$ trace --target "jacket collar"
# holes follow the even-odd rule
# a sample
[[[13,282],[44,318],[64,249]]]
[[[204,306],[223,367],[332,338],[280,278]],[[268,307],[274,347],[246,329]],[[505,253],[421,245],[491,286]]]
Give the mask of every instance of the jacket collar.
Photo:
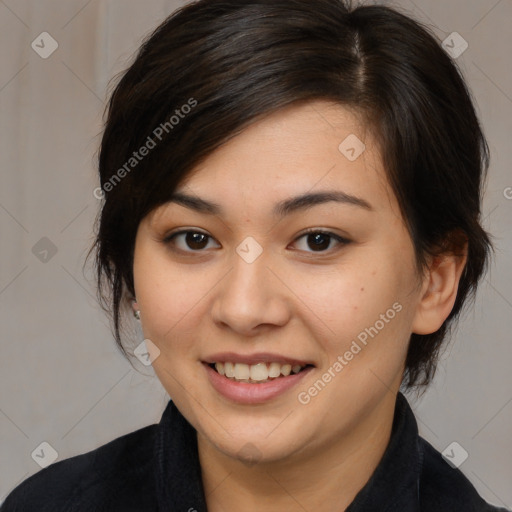
[[[359,492],[345,512],[397,512],[405,510],[409,512],[419,512],[419,483],[423,458],[423,453],[419,440],[417,424],[412,410],[402,393],[398,393],[390,441],[381,461],[367,483]],[[161,511],[175,510],[207,512],[197,448],[196,432],[180,413],[173,402],[169,401],[161,419],[155,441],[155,453],[156,457],[155,472],[158,504]]]
[[[164,412],[157,431],[155,442],[155,451],[156,461],[155,468],[157,501],[160,511],[184,511],[207,512],[202,481],[197,445],[196,431],[179,412],[174,403],[170,400]]]
[[[346,512],[402,512],[406,510],[410,512],[420,512],[419,486],[421,470],[423,463],[423,448],[419,441],[417,423],[412,410],[403,394],[399,392],[397,396],[394,419],[390,441],[379,464],[367,483],[356,496],[351,505],[347,508]]]

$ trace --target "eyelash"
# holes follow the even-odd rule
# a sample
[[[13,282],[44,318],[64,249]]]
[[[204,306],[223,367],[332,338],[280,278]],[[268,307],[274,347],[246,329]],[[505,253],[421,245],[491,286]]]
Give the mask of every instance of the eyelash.
[[[296,242],[302,238],[309,236],[307,235],[316,234],[323,235],[338,242],[338,246],[345,246],[351,242],[347,239],[329,231],[325,231],[314,228],[310,228],[304,232],[293,241]],[[172,246],[175,239],[180,235],[185,235],[190,233],[203,235],[209,239],[213,240],[213,237],[201,231],[195,230],[182,230],[172,233],[165,237],[162,241],[166,246]],[[200,250],[185,250],[172,247],[172,251],[184,253],[196,253],[205,252],[204,248]],[[304,251],[311,254],[323,254],[331,252],[333,250],[327,250],[325,251]]]

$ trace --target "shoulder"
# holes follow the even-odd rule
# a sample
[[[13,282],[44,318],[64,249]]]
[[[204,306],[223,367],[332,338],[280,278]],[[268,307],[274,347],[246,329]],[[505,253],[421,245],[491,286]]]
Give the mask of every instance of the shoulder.
[[[154,453],[154,438],[158,426],[156,423],[120,437],[94,450],[55,463],[41,470],[25,480],[10,493],[0,508],[0,512],[49,512],[93,510],[152,510],[150,505],[154,495],[153,461]]]
[[[431,512],[507,512],[506,509],[493,506],[485,502],[465,475],[457,468],[452,467],[436,449],[424,439],[419,436],[420,450],[423,454],[422,473],[420,479],[419,497],[422,511]]]

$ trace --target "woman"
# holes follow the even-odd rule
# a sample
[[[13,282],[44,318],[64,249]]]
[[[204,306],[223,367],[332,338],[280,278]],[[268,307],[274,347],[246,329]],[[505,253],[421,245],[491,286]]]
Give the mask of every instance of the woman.
[[[353,8],[342,0],[202,0],[179,9],[149,37],[111,95],[98,164],[103,202],[95,249],[100,299],[112,310],[117,344],[123,349],[123,317],[131,307],[145,334],[145,354],[171,398],[160,422],[117,439],[93,451],[53,464],[22,483],[6,500],[2,510],[225,511],[230,510],[421,511],[501,511],[483,501],[467,478],[418,434],[416,420],[401,390],[425,389],[434,375],[437,358],[449,328],[476,289],[492,246],[480,223],[480,199],[489,153],[464,80],[432,35],[410,18],[382,5]]]

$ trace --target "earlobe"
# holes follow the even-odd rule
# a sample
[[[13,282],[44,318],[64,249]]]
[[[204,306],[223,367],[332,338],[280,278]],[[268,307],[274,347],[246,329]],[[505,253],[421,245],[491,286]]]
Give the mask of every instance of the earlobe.
[[[412,332],[418,334],[431,334],[440,328],[452,310],[456,299],[459,283],[467,258],[467,246],[465,246],[462,254],[446,253],[433,257],[425,275],[420,296],[412,326]]]

